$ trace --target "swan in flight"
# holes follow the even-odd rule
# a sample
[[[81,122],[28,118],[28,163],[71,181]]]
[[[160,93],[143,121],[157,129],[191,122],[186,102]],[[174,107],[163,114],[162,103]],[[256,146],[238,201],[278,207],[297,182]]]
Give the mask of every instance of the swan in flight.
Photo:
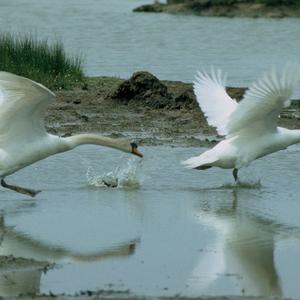
[[[64,138],[47,133],[44,126],[44,117],[47,107],[55,100],[55,94],[42,85],[26,78],[5,72],[0,72],[0,178],[2,186],[20,193],[27,194],[34,197],[39,191],[8,184],[4,180],[6,176],[10,175],[23,168],[47,157],[52,155],[70,150],[82,144],[93,144],[113,148],[143,157],[138,150],[136,144],[124,139],[115,139],[94,134],[80,134]]]
[[[281,109],[290,105],[290,98],[296,85],[299,81],[300,77],[300,72],[299,67],[291,65],[287,65],[280,74],[275,68],[268,72],[257,81],[253,83],[246,92],[242,101],[238,103],[227,94],[225,87],[225,77],[220,70],[212,69],[210,74],[203,72],[199,72],[194,83],[194,90],[196,97],[198,103],[205,115],[209,125],[215,127],[219,135],[226,137],[214,147],[198,156],[194,157],[182,162],[187,168],[203,170],[213,167],[217,167],[227,169],[233,169],[233,175],[236,182],[238,179],[238,170],[242,167],[248,166],[254,160],[274,152],[284,149],[293,144],[300,142],[300,130],[291,130],[277,126],[278,119]]]

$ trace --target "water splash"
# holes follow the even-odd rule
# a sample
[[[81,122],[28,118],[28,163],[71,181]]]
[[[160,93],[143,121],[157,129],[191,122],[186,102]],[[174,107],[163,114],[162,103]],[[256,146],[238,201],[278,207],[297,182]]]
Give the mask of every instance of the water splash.
[[[118,188],[137,189],[140,185],[140,181],[137,174],[138,168],[140,161],[138,161],[134,158],[130,158],[126,160],[122,166],[117,166],[114,171],[110,171],[101,175],[96,174],[95,169],[91,166],[89,166],[86,175],[89,186],[99,187],[114,188]]]

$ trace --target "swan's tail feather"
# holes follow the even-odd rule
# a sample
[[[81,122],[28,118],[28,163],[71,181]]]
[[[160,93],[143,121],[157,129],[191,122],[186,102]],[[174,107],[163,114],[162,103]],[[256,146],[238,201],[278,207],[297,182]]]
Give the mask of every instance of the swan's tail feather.
[[[210,152],[206,152],[198,156],[192,157],[186,160],[181,162],[181,164],[185,166],[186,168],[191,169],[205,170],[206,169],[211,168],[216,161],[215,157],[212,157],[211,153]]]

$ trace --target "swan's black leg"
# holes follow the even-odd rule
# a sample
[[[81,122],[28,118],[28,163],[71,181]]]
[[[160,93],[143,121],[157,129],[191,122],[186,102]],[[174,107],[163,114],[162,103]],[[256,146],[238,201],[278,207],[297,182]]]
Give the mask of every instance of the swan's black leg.
[[[236,183],[238,180],[238,169],[234,168],[233,171],[233,176],[235,180]]]
[[[17,192],[20,193],[28,195],[32,197],[35,197],[40,191],[38,191],[21,187],[19,186],[10,185],[5,182],[3,178],[1,181],[1,185],[5,188],[7,188]]]

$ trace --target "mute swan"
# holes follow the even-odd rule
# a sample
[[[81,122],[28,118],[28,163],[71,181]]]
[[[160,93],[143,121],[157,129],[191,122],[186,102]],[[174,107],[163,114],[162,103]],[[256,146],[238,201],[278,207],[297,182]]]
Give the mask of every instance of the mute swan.
[[[282,108],[290,105],[290,98],[296,84],[300,78],[300,72],[297,66],[287,65],[283,70],[281,74],[274,69],[265,74],[262,78],[252,84],[245,94],[243,100],[238,104],[235,99],[230,98],[225,89],[225,77],[221,71],[212,69],[210,74],[203,72],[199,72],[194,83],[194,91],[199,105],[206,116],[208,123],[212,126],[216,127],[218,134],[226,137],[214,147],[198,156],[194,157],[182,162],[186,167],[201,170],[216,167],[227,169],[233,169],[233,175],[236,182],[238,179],[238,170],[242,167],[248,166],[254,160],[274,152],[284,149],[293,144],[300,142],[300,130],[291,130],[277,126],[278,117]]]
[[[92,144],[114,148],[119,150],[137,155],[142,157],[135,143],[131,143],[125,139],[114,139],[93,134],[79,134],[74,136],[63,138],[47,133],[44,126],[44,118],[45,112],[49,104],[53,102],[55,98],[55,94],[42,85],[26,78],[5,72],[0,72],[0,178],[2,186],[20,193],[28,194],[33,197],[39,192],[34,190],[7,184],[4,180],[6,176],[10,175],[23,168],[47,157],[58,153],[67,151],[83,144]]]

